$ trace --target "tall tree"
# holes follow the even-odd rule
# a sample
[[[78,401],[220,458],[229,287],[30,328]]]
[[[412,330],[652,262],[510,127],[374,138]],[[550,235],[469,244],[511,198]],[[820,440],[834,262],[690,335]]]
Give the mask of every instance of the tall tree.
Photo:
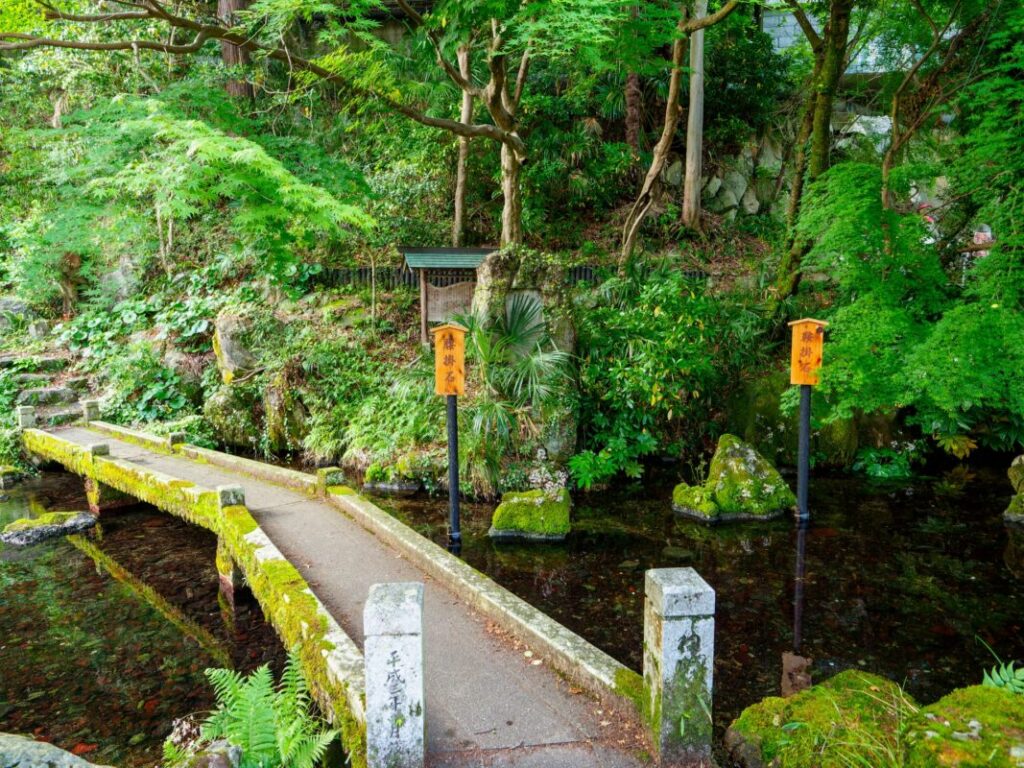
[[[715,13],[699,18],[691,18],[687,4],[680,2],[672,41],[669,85],[660,137],[653,150],[651,162],[638,195],[623,225],[619,261],[621,270],[632,255],[640,229],[657,197],[659,180],[670,152],[682,111],[680,100],[687,48],[690,35],[713,25],[724,19],[738,7],[740,0],[730,0]]]
[[[855,0],[829,0],[828,18],[822,33],[818,33],[809,15],[797,0],[786,0],[810,46],[814,57],[814,64],[800,128],[797,135],[791,191],[787,214],[791,229],[797,218],[805,184],[819,177],[828,167],[831,145],[831,121],[836,92],[848,64],[848,51],[850,40],[850,22]],[[801,262],[807,250],[807,243],[794,236],[778,267],[776,289],[779,298],[787,297],[795,291],[799,282]]]
[[[160,0],[137,0],[119,11],[87,14],[64,10],[44,0],[38,0],[48,20],[85,25],[108,25],[113,21],[138,23],[139,38],[102,41],[62,38],[41,34],[0,30],[0,51],[29,49],[46,46],[95,51],[152,50],[173,54],[198,53],[209,40],[230,44],[251,55],[259,55],[334,86],[345,95],[374,102],[386,110],[423,124],[466,138],[483,137],[500,145],[502,197],[501,244],[515,244],[524,241],[520,173],[528,155],[517,114],[526,86],[531,60],[537,57],[585,60],[611,41],[611,31],[626,12],[617,0],[570,0],[547,4],[524,4],[515,0],[499,0],[483,4],[469,4],[453,0],[439,0],[423,15],[406,0],[394,1],[417,34],[422,34],[447,78],[462,92],[482,102],[490,122],[465,121],[431,114],[414,100],[415,84],[387,78],[380,82],[381,67],[367,64],[366,51],[351,44],[354,38],[369,46],[371,55],[387,44],[369,34],[376,3],[327,10],[318,0],[299,0],[287,3],[265,2],[251,6],[245,29],[234,26],[194,5],[172,6]],[[327,34],[322,35],[316,59],[288,47],[284,32],[298,19],[328,13]],[[488,76],[483,84],[464,76],[451,56],[462,45],[481,50]],[[190,33],[192,41],[179,43],[152,39],[153,21]]]
[[[251,60],[250,55],[247,49],[221,39],[221,55],[224,65],[230,69],[238,69],[248,66]],[[246,0],[217,0],[217,14],[219,18],[225,25],[234,26],[237,22],[237,15],[240,11],[244,11],[247,5]],[[252,98],[254,94],[252,85],[246,80],[232,77],[226,84],[226,89],[230,95],[239,98]]]
[[[467,181],[467,170],[469,154],[469,137],[459,137],[456,174],[456,181],[454,195],[454,211],[452,229],[452,247],[459,247],[463,245],[465,225],[465,209]],[[468,81],[472,77],[469,46],[460,46],[458,53],[459,70],[462,77]],[[472,120],[474,100],[473,94],[463,90],[462,97],[461,122],[469,124]]]
[[[690,61],[689,106],[687,120],[685,171],[683,189],[682,221],[688,228],[699,229],[701,207],[700,188],[702,165],[704,106],[704,29],[698,29],[692,33],[690,45]],[[694,9],[696,19],[705,18],[707,11],[707,0],[696,0]]]

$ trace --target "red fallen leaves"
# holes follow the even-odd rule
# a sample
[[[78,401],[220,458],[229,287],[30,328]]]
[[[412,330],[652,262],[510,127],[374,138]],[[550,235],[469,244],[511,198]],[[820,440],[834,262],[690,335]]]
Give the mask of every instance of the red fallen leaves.
[[[147,716],[152,716],[156,709],[160,701],[156,698],[152,698],[144,702],[143,709]]]
[[[98,744],[93,743],[79,742],[71,750],[72,754],[79,756],[90,753],[98,749]]]

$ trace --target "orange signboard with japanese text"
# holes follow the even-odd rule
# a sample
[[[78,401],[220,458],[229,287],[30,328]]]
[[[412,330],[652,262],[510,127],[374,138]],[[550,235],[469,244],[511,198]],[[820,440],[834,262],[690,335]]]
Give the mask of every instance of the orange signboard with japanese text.
[[[465,394],[465,327],[452,323],[447,323],[433,329],[435,345],[435,393],[444,396],[454,395],[461,396]]]
[[[792,329],[791,373],[791,384],[798,385],[817,385],[819,381],[818,372],[822,364],[824,340],[824,330],[827,325],[824,321],[807,318],[788,323]]]

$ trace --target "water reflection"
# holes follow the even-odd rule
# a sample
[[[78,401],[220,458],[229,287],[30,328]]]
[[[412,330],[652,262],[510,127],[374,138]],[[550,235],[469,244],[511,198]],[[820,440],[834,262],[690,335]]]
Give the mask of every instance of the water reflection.
[[[692,566],[717,590],[715,723],[721,730],[748,704],[779,691],[782,653],[814,661],[802,671],[820,681],[846,668],[862,668],[907,684],[912,696],[935,701],[954,687],[974,683],[990,658],[974,636],[981,636],[1006,658],[1024,657],[1024,583],[1011,572],[1020,562],[1020,539],[1008,534],[1001,517],[1010,490],[1001,469],[958,476],[960,494],[949,494],[949,482],[933,481],[881,485],[845,476],[817,476],[811,490],[814,525],[795,530],[791,520],[714,527],[676,519],[669,513],[673,475],[662,485],[576,496],[572,532],[565,544],[495,544],[486,537],[493,506],[463,504],[463,559],[634,669],[642,665],[643,571],[655,567]],[[378,503],[444,547],[446,499],[378,499]]]
[[[285,652],[252,598],[244,595],[236,601],[234,632],[224,626],[218,605],[219,584],[215,566],[215,538],[207,532],[143,506],[136,511],[103,517],[102,531],[22,549],[0,548],[0,730],[30,734],[80,754],[94,763],[148,767],[158,763],[161,745],[175,717],[208,710],[214,701],[202,670],[211,666],[232,666],[244,672],[266,661],[279,670]],[[0,504],[0,522],[45,511],[85,509],[82,480],[63,473],[48,473],[8,492],[9,498]]]
[[[806,543],[809,520],[798,518],[796,525],[796,551],[793,582],[793,639],[791,651],[782,651],[782,669],[780,692],[783,697],[787,697],[807,688],[811,685],[812,679],[809,669],[814,660],[801,655],[803,632],[804,592],[806,569]]]

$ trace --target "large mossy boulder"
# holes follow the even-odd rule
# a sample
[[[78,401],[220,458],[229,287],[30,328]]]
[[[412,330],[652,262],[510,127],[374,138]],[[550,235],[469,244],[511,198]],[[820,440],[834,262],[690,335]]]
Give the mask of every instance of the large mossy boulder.
[[[257,359],[250,350],[247,338],[252,329],[252,321],[243,315],[224,310],[215,319],[215,327],[212,342],[218,368],[225,384],[231,384],[235,379],[252,371],[257,366]]]
[[[212,427],[219,441],[228,445],[253,449],[258,446],[262,438],[262,427],[260,417],[261,408],[253,392],[246,388],[225,385],[218,388],[204,403],[204,416]]]
[[[309,431],[307,410],[299,397],[295,386],[289,383],[288,378],[284,372],[278,372],[267,384],[264,390],[263,399],[267,440],[270,449],[274,451],[296,451],[301,449],[305,438]]]
[[[933,768],[949,766],[969,767],[1018,768],[1024,765],[1024,697],[999,688],[978,685],[956,690],[935,703],[921,709],[913,720],[907,732],[907,758],[902,764],[909,768]]]
[[[571,502],[567,489],[559,489],[504,493],[500,505],[495,509],[489,534],[492,538],[545,541],[563,541],[571,530],[570,519]]]
[[[745,768],[846,768],[852,765],[875,765],[876,761],[859,759],[872,748],[899,750],[899,729],[907,717],[916,710],[916,705],[897,685],[881,677],[858,671],[847,671],[788,698],[770,697],[745,709],[726,731],[725,746],[734,762]]]
[[[14,734],[0,733],[0,768],[103,768],[63,750],[49,743],[36,741],[28,737]]]
[[[735,520],[763,520],[777,517],[795,505],[796,501],[792,491],[775,468],[749,444],[732,435],[721,436],[705,482],[702,486],[692,486],[682,483],[675,487],[673,494],[673,509],[680,514],[707,522]]]
[[[727,729],[725,745],[735,763],[746,768],[837,768],[851,766],[898,765],[907,768],[982,767],[1017,768],[1024,763],[1024,697],[997,688],[976,686],[956,690],[937,702],[922,708],[895,684],[883,678],[859,671],[847,671],[789,698],[770,697],[746,709]]]

